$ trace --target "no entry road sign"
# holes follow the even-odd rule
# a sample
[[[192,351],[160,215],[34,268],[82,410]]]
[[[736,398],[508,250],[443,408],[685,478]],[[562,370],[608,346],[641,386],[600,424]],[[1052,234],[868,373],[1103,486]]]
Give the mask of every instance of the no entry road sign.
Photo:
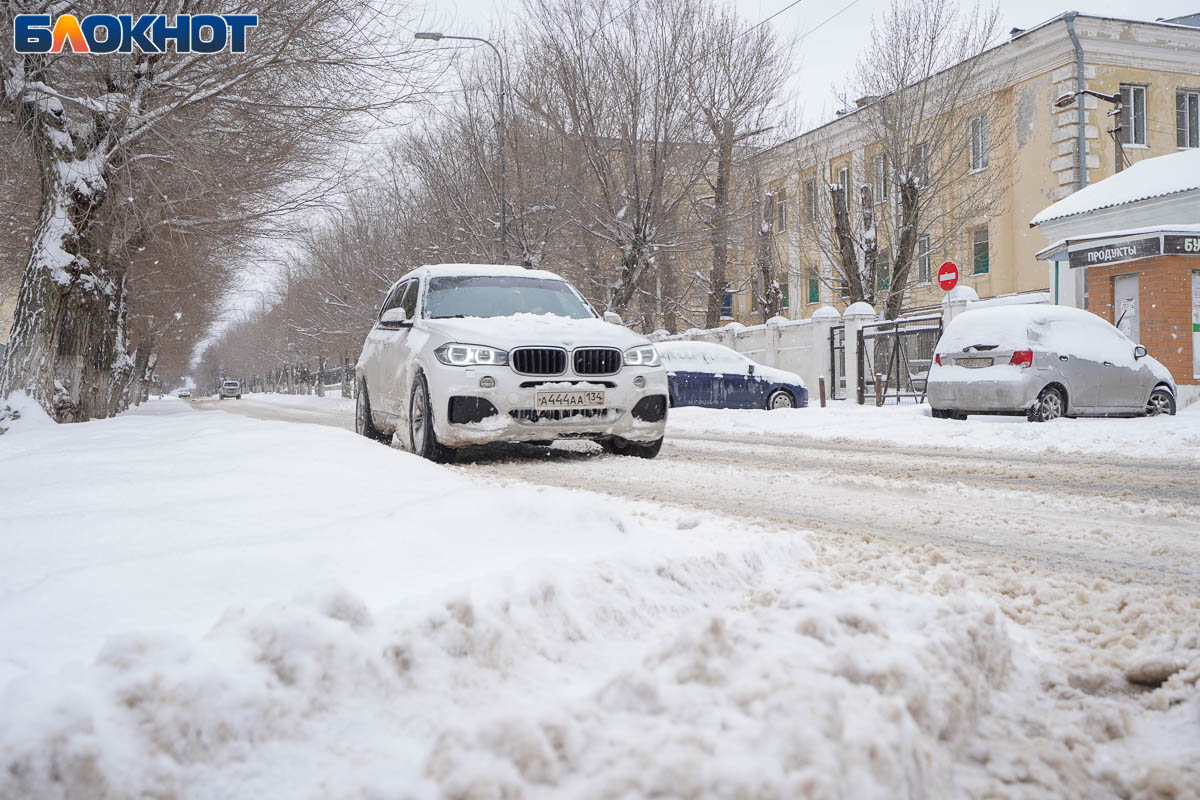
[[[937,272],[937,279],[939,287],[944,291],[949,291],[957,285],[959,274],[956,264],[952,261],[946,261],[940,267]]]

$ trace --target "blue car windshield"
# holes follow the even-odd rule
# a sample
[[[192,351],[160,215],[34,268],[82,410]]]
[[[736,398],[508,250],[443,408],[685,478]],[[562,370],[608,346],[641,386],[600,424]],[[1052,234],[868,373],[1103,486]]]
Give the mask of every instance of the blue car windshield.
[[[430,280],[425,303],[426,318],[437,319],[460,317],[501,317],[522,313],[549,314],[576,319],[594,318],[595,314],[583,299],[564,281],[545,278],[517,276],[491,276],[466,275],[437,277]]]

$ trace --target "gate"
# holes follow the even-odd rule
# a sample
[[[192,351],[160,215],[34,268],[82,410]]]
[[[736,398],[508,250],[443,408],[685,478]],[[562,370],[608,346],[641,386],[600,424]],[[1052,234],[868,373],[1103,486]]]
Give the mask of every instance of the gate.
[[[899,403],[903,399],[912,399],[919,403],[924,401],[928,372],[933,360],[936,345],[942,333],[943,322],[941,314],[865,324],[858,333],[859,396],[877,402],[893,398]],[[875,397],[875,375],[881,376],[882,399]]]
[[[830,354],[831,376],[829,391],[831,399],[836,400],[846,399],[845,348],[845,325],[833,326],[830,330]]]

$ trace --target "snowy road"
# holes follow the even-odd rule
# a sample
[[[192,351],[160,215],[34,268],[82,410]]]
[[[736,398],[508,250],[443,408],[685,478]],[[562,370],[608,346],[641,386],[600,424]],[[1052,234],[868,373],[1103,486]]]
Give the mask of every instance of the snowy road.
[[[976,571],[986,575],[994,558],[1009,566],[1149,585],[1164,583],[1200,593],[1200,462],[1101,455],[1004,453],[862,442],[829,441],[802,436],[770,439],[765,435],[671,432],[658,459],[650,461],[604,458],[592,444],[558,445],[548,451],[532,447],[501,447],[476,451],[458,469],[468,474],[580,489],[723,514],[777,528],[820,530],[839,545],[878,538],[894,547],[933,546],[972,560]],[[236,401],[198,400],[194,405],[253,417],[354,428],[350,401],[328,398],[319,405],[277,396]],[[1114,420],[1102,424],[1127,425],[1130,421]]]

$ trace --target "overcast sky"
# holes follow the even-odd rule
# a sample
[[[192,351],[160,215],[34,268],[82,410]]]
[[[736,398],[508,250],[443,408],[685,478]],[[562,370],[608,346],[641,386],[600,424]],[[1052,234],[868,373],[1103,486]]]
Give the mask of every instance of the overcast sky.
[[[773,24],[782,35],[802,37],[798,48],[792,87],[798,96],[806,127],[828,120],[836,109],[835,84],[851,70],[858,53],[867,42],[872,19],[887,7],[889,0],[803,0],[777,17]],[[1001,0],[1002,31],[1013,27],[1028,28],[1073,8],[1081,13],[1147,20],[1200,12],[1200,0],[1145,0],[1135,3],[1128,0],[1087,0],[1086,4],[1061,5],[1043,0]],[[466,35],[486,35],[520,16],[523,8],[521,0],[429,0],[423,27]],[[735,0],[734,4],[743,18],[753,24],[787,7],[793,0]]]

